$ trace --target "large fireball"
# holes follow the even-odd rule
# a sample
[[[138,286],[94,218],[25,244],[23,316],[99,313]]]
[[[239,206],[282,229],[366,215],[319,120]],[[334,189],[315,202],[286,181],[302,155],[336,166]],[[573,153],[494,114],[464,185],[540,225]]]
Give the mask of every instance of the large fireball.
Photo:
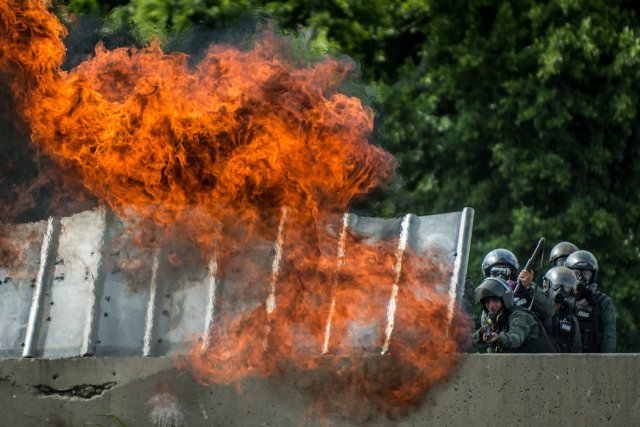
[[[436,262],[438,254],[415,254],[400,241],[372,245],[340,228],[340,218],[353,200],[388,182],[396,165],[391,155],[369,141],[373,128],[373,112],[357,98],[340,93],[339,88],[356,70],[352,62],[328,57],[311,63],[294,57],[289,41],[265,30],[251,46],[211,45],[198,65],[190,65],[187,54],[165,53],[157,42],[146,47],[109,50],[99,43],[93,57],[70,71],[63,70],[65,29],[39,0],[0,0],[0,73],[11,87],[15,108],[30,128],[32,142],[62,167],[75,170],[85,187],[129,223],[153,224],[175,239],[196,242],[204,258],[222,270],[228,257],[255,245],[275,242],[273,268],[267,278],[249,258],[241,268],[255,271],[256,282],[238,283],[237,295],[257,295],[256,303],[229,307],[211,331],[211,342],[205,347],[196,342],[185,365],[200,381],[233,383],[253,374],[276,379],[312,373],[308,388],[318,399],[320,407],[352,413],[372,408],[393,414],[417,405],[426,390],[446,377],[458,362],[467,324],[463,315],[448,316],[449,297],[436,288],[449,280],[452,266]]]

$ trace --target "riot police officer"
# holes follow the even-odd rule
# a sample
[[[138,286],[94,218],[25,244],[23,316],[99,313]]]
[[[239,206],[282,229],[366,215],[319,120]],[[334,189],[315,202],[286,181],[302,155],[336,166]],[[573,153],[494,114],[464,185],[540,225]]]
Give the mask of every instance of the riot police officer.
[[[513,291],[506,281],[499,277],[490,277],[483,280],[476,290],[476,300],[481,303],[483,311],[487,315],[486,320],[472,336],[472,341],[477,344],[488,346],[488,352],[511,353],[519,352],[524,353],[534,353],[555,352],[555,348],[546,333],[542,324],[531,311],[525,308],[514,306]]]
[[[595,281],[598,270],[598,262],[592,253],[584,250],[579,250],[570,254],[564,265],[573,271],[577,279],[577,283],[573,290],[573,295],[576,300],[575,314],[579,322],[582,342],[582,351],[588,353],[611,353],[616,351],[616,324],[614,307],[611,298],[598,290],[598,286]]]
[[[550,321],[553,314],[553,306],[548,295],[542,292],[542,289],[532,282],[533,276],[533,272],[525,270],[519,271],[518,260],[512,252],[506,249],[500,248],[490,251],[484,258],[482,264],[482,270],[485,278],[492,277],[499,277],[506,281],[513,291],[516,289],[516,278],[522,285],[514,296],[514,305],[529,308],[535,313],[545,326],[548,332],[550,329]],[[482,313],[481,320],[486,317],[486,313]]]
[[[578,247],[574,244],[570,242],[563,241],[558,243],[551,249],[549,262],[554,266],[564,266],[567,258],[570,254],[578,250]]]
[[[546,274],[544,280],[544,287],[548,288],[555,310],[551,322],[551,331],[550,335],[556,345],[559,352],[566,353],[570,352],[577,353],[582,352],[582,345],[578,321],[574,314],[575,303],[575,299],[571,294],[577,284],[577,280],[572,270],[563,266],[558,266],[550,269]]]

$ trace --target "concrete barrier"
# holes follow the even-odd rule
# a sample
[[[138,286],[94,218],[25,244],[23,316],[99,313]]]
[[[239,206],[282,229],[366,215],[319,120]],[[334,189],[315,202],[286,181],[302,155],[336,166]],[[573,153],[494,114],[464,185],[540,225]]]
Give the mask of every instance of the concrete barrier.
[[[325,425],[322,418],[310,409],[308,398],[292,389],[258,379],[245,380],[240,393],[234,386],[218,385],[205,386],[196,383],[188,372],[174,368],[171,358],[114,357],[109,358],[35,359],[0,359],[0,401],[3,407],[0,425],[13,426],[51,425],[56,426],[307,426]],[[391,420],[382,416],[357,421],[330,414],[325,421],[334,426],[366,425],[385,426],[481,426],[486,425],[533,426],[635,426],[640,425],[640,354],[514,355],[467,355],[447,383],[436,386],[425,398],[422,405],[402,418]]]

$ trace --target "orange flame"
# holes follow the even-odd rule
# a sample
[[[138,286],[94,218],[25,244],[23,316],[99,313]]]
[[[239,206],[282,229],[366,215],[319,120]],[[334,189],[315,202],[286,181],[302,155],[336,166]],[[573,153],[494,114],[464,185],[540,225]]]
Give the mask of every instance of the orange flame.
[[[32,128],[32,140],[62,164],[71,164],[81,171],[84,185],[122,215],[129,209],[160,224],[181,223],[195,240],[211,240],[217,233],[220,219],[234,216],[249,220],[265,210],[287,205],[315,214],[321,209],[343,211],[354,197],[365,193],[390,177],[394,160],[382,150],[368,143],[374,116],[358,99],[335,92],[353,66],[330,58],[311,66],[295,63],[284,42],[267,33],[250,52],[227,46],[211,45],[204,59],[193,69],[189,68],[185,54],[164,54],[156,42],[143,50],[124,48],[108,51],[98,44],[95,57],[68,73],[60,69],[65,50],[60,40],[66,30],[36,1],[4,1],[2,6],[2,71],[13,76],[17,105]]]
[[[426,391],[446,378],[458,362],[468,329],[467,317],[456,311],[453,318],[448,318],[448,299],[436,285],[448,284],[452,265],[435,261],[447,257],[437,246],[419,257],[407,249],[398,282],[397,308],[394,315],[395,327],[387,352],[382,355],[393,285],[392,271],[397,262],[397,241],[371,245],[351,235],[346,236],[344,262],[338,266],[338,236],[321,234],[314,244],[303,238],[301,229],[292,228],[286,233],[283,266],[277,284],[277,308],[271,312],[260,302],[268,299],[269,290],[265,287],[255,290],[253,281],[242,283],[232,292],[242,300],[247,301],[246,293],[251,293],[256,303],[239,312],[223,307],[221,318],[211,330],[212,344],[205,353],[200,346],[193,346],[187,362],[180,366],[189,367],[202,382],[235,383],[250,375],[286,380],[312,394],[321,410],[337,410],[345,415],[366,418],[380,411],[389,415],[405,413],[419,404]],[[331,332],[327,341],[327,321],[331,321]],[[335,304],[332,315],[332,300]]]
[[[320,372],[321,381],[309,383],[323,406],[352,414],[373,407],[392,414],[414,406],[433,384],[444,379],[458,361],[467,326],[465,317],[456,312],[451,322],[447,316],[448,296],[440,293],[436,285],[448,282],[451,265],[433,263],[434,254],[398,254],[396,242],[372,246],[351,236],[338,237],[324,231],[353,199],[388,181],[396,165],[391,155],[368,142],[373,126],[373,113],[357,99],[337,92],[340,85],[355,71],[351,62],[328,58],[311,64],[295,58],[287,41],[266,31],[250,50],[226,45],[211,45],[200,63],[190,68],[186,54],[166,54],[156,42],[143,49],[122,48],[109,51],[99,44],[93,57],[71,71],[62,71],[65,29],[37,0],[0,0],[0,73],[10,80],[17,109],[31,126],[32,140],[60,165],[78,170],[84,186],[106,203],[120,216],[155,224],[200,244],[203,252],[228,265],[231,252],[276,242],[270,278],[248,262],[241,266],[265,286],[257,287],[252,279],[239,284],[233,292],[255,301],[241,308],[228,306],[212,328],[212,343],[206,351],[194,344],[188,364],[200,381],[233,382],[252,374],[278,378],[297,372]],[[394,335],[389,336],[390,300],[394,305]],[[391,275],[399,259],[404,259],[402,269]],[[359,397],[354,400],[344,399],[352,393]]]

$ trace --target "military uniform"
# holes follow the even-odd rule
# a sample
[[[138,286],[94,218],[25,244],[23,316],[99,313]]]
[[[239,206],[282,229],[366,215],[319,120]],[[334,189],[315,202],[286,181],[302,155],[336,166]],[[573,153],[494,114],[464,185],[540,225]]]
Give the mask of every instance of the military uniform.
[[[518,295],[514,296],[514,304],[516,307],[527,308],[530,306],[532,297],[533,299],[533,304],[530,309],[535,313],[542,323],[547,333],[551,333],[551,319],[554,312],[554,308],[551,300],[549,296],[543,292],[541,288],[534,283],[532,283],[530,288],[527,289],[521,286]],[[487,324],[487,319],[486,318],[487,314],[483,311],[481,315],[481,324]]]
[[[582,351],[586,353],[612,353],[616,351],[616,329],[615,310],[611,299],[605,293],[597,292],[590,292],[587,296],[576,301],[575,314],[579,322],[582,344]]]
[[[482,322],[482,327],[472,335],[472,342],[475,344],[488,346],[488,352],[516,353],[516,352],[533,353],[556,352],[555,348],[545,331],[544,327],[533,312],[527,309],[514,306],[513,291],[504,279],[497,277],[487,277],[476,289],[476,300],[482,304],[483,310],[487,314]],[[483,335],[488,318],[492,319],[492,332],[499,335],[485,343]]]
[[[567,353],[572,352],[577,353],[582,351],[582,344],[579,324],[577,319],[574,314],[575,304],[575,299],[573,295],[573,290],[577,286],[578,281],[573,271],[564,266],[555,266],[548,271],[544,277],[543,286],[549,294],[551,300],[557,308],[552,317],[551,322],[551,330],[550,335],[556,345],[559,352]]]
[[[615,312],[612,301],[608,296],[598,290],[598,286],[595,282],[598,271],[598,261],[590,251],[579,250],[572,253],[567,259],[565,265],[572,270],[579,280],[573,292],[576,298],[575,309],[575,314],[579,322],[582,342],[582,351],[588,353],[613,353],[616,349],[616,325]]]
[[[582,344],[579,323],[572,311],[564,309],[559,310],[554,313],[551,320],[551,331],[550,336],[554,341],[559,352],[564,353],[578,353],[582,352]]]
[[[530,310],[527,309],[514,307],[509,311],[507,320],[504,325],[494,332],[499,334],[500,338],[497,345],[488,348],[488,352],[495,353],[539,353],[556,352],[555,348],[546,333],[541,323]],[[472,335],[473,342],[480,345],[486,345],[483,340],[483,332],[486,322],[481,328]]]
[[[554,312],[554,308],[549,295],[544,293],[543,290],[534,283],[532,283],[530,288],[526,289],[522,286],[517,295],[515,295],[514,302],[515,306],[528,308],[531,305],[531,310],[536,314],[546,328],[547,332],[550,330],[551,322],[551,318]],[[530,303],[533,298],[533,304]]]
[[[501,248],[490,251],[483,260],[481,267],[485,278],[492,277],[500,277],[506,281],[513,290],[518,274],[519,266],[517,258],[511,251]],[[530,308],[535,313],[542,322],[548,333],[551,325],[550,320],[554,310],[552,303],[548,295],[543,292],[535,283],[532,283],[528,290],[523,286],[517,287],[518,293],[512,297],[515,307]],[[481,322],[486,320],[486,313],[481,314]]]

